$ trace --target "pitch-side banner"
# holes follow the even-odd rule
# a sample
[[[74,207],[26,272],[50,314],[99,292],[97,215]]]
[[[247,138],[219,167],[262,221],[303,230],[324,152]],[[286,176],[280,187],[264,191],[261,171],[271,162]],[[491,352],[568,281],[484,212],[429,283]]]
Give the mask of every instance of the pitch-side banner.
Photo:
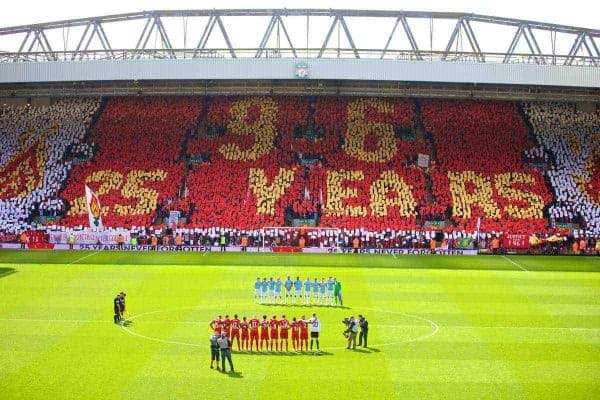
[[[95,245],[99,243],[106,245],[117,244],[117,237],[120,232],[123,235],[125,243],[130,242],[130,235],[129,231],[108,231],[96,232],[89,230],[84,230],[80,231],[73,231],[75,238],[75,244]],[[49,232],[49,242],[55,244],[68,243],[68,237],[71,232]]]
[[[502,244],[504,248],[509,249],[527,249],[530,247],[529,242],[529,238],[527,235],[519,234],[504,234],[502,238]]]
[[[358,249],[357,253],[362,254],[398,255],[470,255],[468,256],[477,255],[477,250],[466,250],[456,249],[452,250],[444,249],[437,249],[433,250],[427,249],[410,249],[388,248],[374,248],[370,249]],[[308,253],[320,253],[343,254],[353,254],[355,253],[353,248],[345,248],[307,248],[303,249],[303,252]]]
[[[175,246],[158,246],[156,250],[153,250],[150,245],[124,245],[120,250],[116,244],[77,244],[72,247],[76,250],[109,251],[113,250],[132,251],[168,251],[191,252],[220,252],[220,246],[182,246],[180,250]],[[450,255],[454,256],[467,255],[477,255],[477,250],[451,250],[405,249],[360,249],[359,254],[366,254],[399,255]],[[307,253],[336,254],[353,254],[353,249],[349,248],[304,248],[302,252]],[[246,252],[264,252],[268,253],[273,252],[271,248],[248,247]],[[9,249],[16,249],[20,248],[20,244],[16,243],[0,243],[0,248]],[[69,250],[68,244],[52,244],[54,250]],[[241,247],[237,246],[227,247],[227,252],[241,252]]]

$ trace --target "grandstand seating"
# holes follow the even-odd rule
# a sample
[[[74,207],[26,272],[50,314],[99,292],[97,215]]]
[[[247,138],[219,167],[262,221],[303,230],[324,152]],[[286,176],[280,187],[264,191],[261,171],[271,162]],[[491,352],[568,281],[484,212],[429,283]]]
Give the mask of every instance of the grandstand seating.
[[[425,128],[432,133],[437,153],[438,164],[431,171],[434,193],[439,205],[452,207],[452,218],[467,231],[475,231],[478,217],[482,222],[481,227],[486,231],[526,233],[545,230],[547,223],[543,211],[552,199],[541,173],[534,169],[526,169],[523,160],[524,153],[536,145],[529,137],[524,119],[520,114],[516,102],[445,100],[419,100]]]
[[[50,106],[6,106],[0,109],[0,231],[9,232],[17,232],[32,227],[31,215],[35,212],[55,212],[60,213],[64,211],[64,203],[56,197],[72,165],[71,159],[66,155],[78,153],[76,147],[85,137],[86,131],[99,104],[99,100],[90,99],[80,100],[55,100]]]
[[[84,188],[86,184],[98,194],[102,208],[103,221],[105,225],[116,227],[149,226],[155,217],[158,204],[175,197],[182,183],[184,166],[178,159],[186,133],[194,128],[202,108],[202,99],[181,97],[171,98],[148,97],[144,98],[115,98],[108,101],[99,119],[91,139],[96,149],[93,159],[75,167],[61,195],[71,206],[62,224],[69,226],[86,225],[88,216],[85,206]]]
[[[552,155],[555,162],[553,166],[548,172],[548,178],[556,195],[555,202],[550,208],[551,215],[554,219],[568,221],[581,216],[589,234],[600,235],[600,116],[598,112],[592,113],[577,111],[573,105],[557,103],[531,103],[524,105],[524,110],[530,121],[537,139],[545,151]]]
[[[474,231],[480,217],[482,232],[545,233],[551,221],[578,222],[588,234],[600,235],[600,118],[598,113],[583,113],[566,104],[535,103],[522,105],[512,102],[462,100],[337,97],[130,97],[107,99],[89,135],[85,133],[99,105],[99,100],[61,100],[48,107],[8,107],[1,109],[0,132],[2,183],[0,190],[0,229],[6,232],[29,228],[34,210],[53,210],[63,217],[57,225],[75,226],[88,224],[83,185],[88,185],[99,195],[104,225],[115,227],[147,227],[159,222],[160,211],[181,210],[188,217],[187,228],[254,230],[266,226],[283,226],[289,216],[300,218],[318,215],[320,226],[346,228],[349,236],[358,231],[389,240],[382,232],[419,230],[427,219],[450,220],[453,230],[466,234]],[[418,153],[431,156],[430,168],[417,167]],[[73,155],[82,160],[71,169]]]

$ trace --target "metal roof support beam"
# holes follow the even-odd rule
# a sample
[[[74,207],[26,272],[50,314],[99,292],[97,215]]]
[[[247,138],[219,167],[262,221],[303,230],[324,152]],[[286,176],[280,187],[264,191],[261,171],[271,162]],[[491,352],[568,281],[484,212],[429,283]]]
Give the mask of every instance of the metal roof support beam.
[[[111,46],[105,31],[101,23],[97,23],[97,26],[98,36],[104,48],[110,55],[114,57],[114,53]]]
[[[280,15],[278,13],[277,18],[287,40],[291,50],[294,57],[295,58],[297,58],[297,55],[296,50],[293,45],[285,25]]]
[[[215,24],[216,24],[216,20],[214,16],[212,15],[211,15],[208,20],[201,37],[195,50],[193,54],[192,59],[196,57],[199,51],[204,49],[211,34]]]
[[[156,26],[156,21],[154,18],[153,21],[151,25],[150,24],[150,29],[148,30],[144,41],[141,48],[137,50],[142,50],[146,49],[147,44],[151,36],[153,31]]]
[[[536,39],[534,33],[531,28],[532,27],[528,25],[525,29],[525,35],[526,39],[529,36],[532,45],[536,55],[538,55],[537,59],[539,64],[540,60],[542,64],[546,64],[546,59],[542,56],[542,52]]]
[[[528,35],[527,26],[523,27],[522,35],[525,39],[531,54],[532,54],[536,62],[536,64],[540,64],[541,63],[539,59],[538,58],[538,54],[539,54],[534,47],[533,44]]]
[[[392,40],[398,25],[400,21],[401,17],[398,17],[396,20],[384,47],[381,54],[380,59],[384,58],[387,51]]]
[[[45,33],[43,29],[39,31],[39,36],[40,42],[42,45],[42,47],[46,53],[49,60],[53,60],[56,61],[58,57],[54,53],[49,42]]]
[[[94,35],[97,31],[97,25],[95,24],[93,24],[93,28],[82,51],[79,58],[81,60],[84,58],[85,52],[86,51],[88,50],[91,42],[94,36]]]
[[[236,54],[233,48],[230,40],[223,23],[218,13],[215,17],[216,20],[222,33],[229,50],[230,54],[232,58],[236,58]]]
[[[163,48],[164,49],[168,50],[169,53],[171,58],[176,58],[175,52],[173,51],[173,47],[168,36],[161,19],[158,15],[157,15],[155,24],[160,35]]]
[[[79,52],[84,41],[92,24],[90,23],[91,24],[87,24],[82,35],[83,36],[81,36],[76,48],[71,57],[72,60],[74,60]]]
[[[598,63],[592,51],[592,50],[588,44],[587,38],[588,40],[589,38],[588,36],[584,34],[584,36],[582,40],[582,42],[588,53],[590,57],[590,61],[594,66],[598,66]]]
[[[108,15],[98,17],[56,21],[39,24],[0,28],[0,35],[4,34],[23,33],[31,29],[41,28],[46,29],[57,29],[65,27],[83,26],[94,20],[98,20],[102,22],[117,22],[144,19],[156,15],[163,17],[181,17],[210,16],[216,10],[155,10],[122,14]],[[588,29],[565,25],[547,23],[484,15],[453,12],[407,11],[401,11],[407,18],[442,19],[451,19],[468,18],[472,21],[476,21],[516,27],[524,24],[531,25],[534,29],[551,30],[563,33],[576,34],[583,31],[595,36],[599,34],[598,29]],[[286,9],[281,11],[290,16],[333,16],[337,14],[349,17],[390,18],[395,18],[399,16],[399,11],[371,10],[299,9]],[[216,11],[222,16],[270,16],[274,13],[272,9],[225,9]]]
[[[576,37],[576,38],[572,46],[566,59],[565,60],[564,65],[572,65],[573,62],[576,56],[579,51],[581,46],[581,42],[583,38],[583,32]]]
[[[503,63],[508,63],[513,55],[516,47],[518,43],[523,32],[523,29],[520,25],[514,35],[510,45],[506,52],[505,56],[503,60]]]
[[[459,18],[451,35],[445,50],[443,54],[441,59],[442,61],[446,61],[449,54],[460,31],[462,23],[462,18]]]
[[[52,54],[52,50],[50,46],[46,37],[41,29],[37,29],[33,31],[33,38],[28,49],[27,53],[32,53],[33,48],[36,44],[40,47],[42,51],[41,51],[48,61],[56,61],[56,56]]]
[[[31,61],[78,60],[90,56],[112,59],[120,58],[121,54],[116,55],[105,31],[108,23],[140,21],[140,36],[124,37],[132,43],[125,43],[122,52],[130,58],[178,58],[181,50],[188,51],[196,56],[209,49],[211,53],[226,51],[225,57],[262,57],[273,42],[274,29],[277,29],[277,45],[283,52],[282,57],[299,57],[291,41],[305,42],[301,35],[293,39],[296,32],[288,31],[287,24],[295,24],[304,18],[317,17],[324,20],[329,27],[325,29],[324,44],[313,52],[307,48],[307,57],[336,57],[331,50],[336,47],[331,42],[335,33],[339,41],[346,35],[345,49],[350,48],[351,54],[341,54],[338,49],[338,57],[362,57],[373,52],[381,59],[389,58],[392,46],[395,51],[406,51],[410,58],[419,60],[424,57],[418,46],[428,39],[432,44],[432,59],[453,60],[470,53],[473,62],[511,62],[519,51],[525,53],[523,61],[541,64],[588,65],[600,65],[600,29],[593,29],[482,15],[450,12],[358,10],[305,9],[226,9],[222,10],[161,10],[102,16],[4,28],[0,28],[0,36],[15,48],[2,52],[2,62]],[[250,32],[261,45],[254,48],[237,50],[236,43],[230,40],[231,27],[225,29],[224,17],[242,17],[253,23],[252,17],[261,17],[269,21],[266,31]],[[209,20],[199,45],[195,48],[184,40],[185,49],[174,49],[170,39],[177,27],[169,22],[182,17],[200,17]],[[394,25],[385,42],[371,47],[357,48],[357,35],[363,35],[363,17],[371,22],[389,21]],[[475,32],[478,23],[484,23],[491,27],[511,31],[505,41],[508,52],[483,52],[488,46],[488,36]],[[435,21],[441,20],[455,23],[454,29],[444,33],[445,43],[432,42],[433,31],[414,31],[413,19]],[[568,41],[572,42],[573,48],[545,55],[540,47],[540,32],[551,32],[553,43]],[[74,40],[61,42],[59,36],[49,33],[78,27]],[[409,43],[401,48],[393,43],[400,23],[403,28]],[[212,45],[211,35],[217,23],[227,45]],[[350,31],[347,18],[352,19],[354,32]],[[290,46],[280,43],[281,36],[285,37]],[[51,50],[64,47],[65,53]],[[188,26],[184,23],[184,38]],[[307,37],[308,44],[315,38]],[[471,50],[464,46],[468,42]]]
[[[17,52],[17,53],[21,54],[28,40],[31,35],[32,31],[30,29],[25,36],[25,37],[21,43],[21,44]]]
[[[260,58],[271,35],[273,29],[277,21],[275,13],[269,21],[265,32],[261,41],[259,45],[259,47],[255,55],[255,58]]]
[[[595,42],[594,38],[588,34],[587,36],[592,46],[595,50],[595,54],[596,62],[600,61],[600,51]]]
[[[331,25],[327,34],[320,50],[317,56],[317,58],[321,58],[325,50],[333,32],[338,22],[338,15],[335,15],[334,19]]]
[[[596,45],[596,41],[594,41],[594,38],[588,34],[588,39],[589,37],[591,44],[592,42],[592,46],[596,51],[596,57],[599,58],[600,58],[600,50],[598,50],[598,46]]]
[[[147,43],[147,39],[146,36],[148,29],[152,30],[154,26],[154,20],[152,16],[149,16],[143,29],[136,45],[134,54],[137,54],[139,50],[145,47],[145,43]],[[133,57],[136,58],[136,56]],[[148,35],[149,37],[149,32]]]
[[[480,62],[485,62],[485,58],[482,52],[473,30],[468,19],[464,19],[463,22],[463,28],[465,31],[472,48],[476,54],[477,60]]]
[[[403,26],[405,32],[407,36],[417,60],[423,60],[423,59],[418,48],[418,46],[415,39],[406,17],[403,14],[400,18],[400,20]]]
[[[339,16],[339,21],[346,35],[350,45],[356,58],[360,58],[360,56],[349,30],[343,16]]]

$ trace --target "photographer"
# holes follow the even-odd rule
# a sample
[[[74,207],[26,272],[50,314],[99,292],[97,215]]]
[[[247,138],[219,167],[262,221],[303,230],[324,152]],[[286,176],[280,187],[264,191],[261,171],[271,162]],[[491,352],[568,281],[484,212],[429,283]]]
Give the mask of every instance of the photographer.
[[[356,347],[356,339],[357,333],[359,329],[358,322],[354,317],[355,316],[351,316],[348,320],[346,333],[347,331],[348,335],[348,344],[346,348],[347,349],[353,349],[353,351]]]
[[[363,315],[359,315],[359,327],[360,325],[359,341],[358,346],[359,346],[363,345],[363,341],[364,341],[364,347],[367,348],[368,326],[368,322],[364,316]]]

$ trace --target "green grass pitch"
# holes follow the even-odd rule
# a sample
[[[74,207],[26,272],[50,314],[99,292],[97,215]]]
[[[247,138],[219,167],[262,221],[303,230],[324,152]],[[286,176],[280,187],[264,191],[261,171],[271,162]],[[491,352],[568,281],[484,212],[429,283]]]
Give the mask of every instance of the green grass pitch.
[[[447,256],[219,254],[37,251],[1,251],[0,256],[0,399],[266,399],[494,399],[591,399],[600,397],[600,258],[504,256],[457,257]],[[323,323],[321,345],[325,354],[232,354],[238,375],[223,374],[209,368],[208,323],[217,313],[298,316],[317,312]],[[257,276],[336,277],[342,282],[346,308],[278,306],[260,306],[253,302],[253,283]],[[346,315],[364,313],[370,321],[370,350],[345,351],[341,320]],[[132,324],[126,328],[112,324],[112,299],[119,290],[126,291]]]

